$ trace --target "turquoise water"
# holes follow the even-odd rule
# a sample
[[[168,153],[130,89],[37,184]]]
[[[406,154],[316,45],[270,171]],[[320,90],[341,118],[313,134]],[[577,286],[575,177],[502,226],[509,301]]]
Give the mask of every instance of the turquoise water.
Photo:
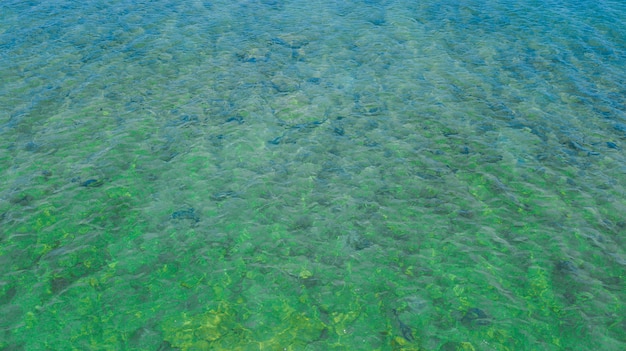
[[[626,154],[626,4],[619,1],[271,1],[7,1],[0,8],[0,350],[626,350]]]

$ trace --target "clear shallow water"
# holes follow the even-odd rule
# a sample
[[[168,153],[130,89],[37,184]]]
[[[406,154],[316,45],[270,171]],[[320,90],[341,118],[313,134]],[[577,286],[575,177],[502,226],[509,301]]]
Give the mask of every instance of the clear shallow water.
[[[0,231],[0,347],[4,350],[204,350],[620,350],[625,348],[625,230],[626,49],[625,6],[619,2],[491,2],[325,1],[266,1],[208,2],[3,2],[0,11]]]

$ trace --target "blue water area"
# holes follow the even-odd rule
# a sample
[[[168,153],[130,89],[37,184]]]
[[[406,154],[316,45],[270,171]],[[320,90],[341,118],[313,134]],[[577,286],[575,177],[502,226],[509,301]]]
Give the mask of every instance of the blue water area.
[[[626,4],[622,1],[507,1],[310,0],[170,1],[27,1],[7,0],[0,2],[0,325],[0,350],[626,350],[626,68]]]

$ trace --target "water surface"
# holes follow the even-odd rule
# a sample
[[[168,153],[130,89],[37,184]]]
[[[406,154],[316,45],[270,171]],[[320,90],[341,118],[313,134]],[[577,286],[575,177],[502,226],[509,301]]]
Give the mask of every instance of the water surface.
[[[626,6],[620,1],[338,1],[47,1],[6,1],[0,5],[0,313],[0,350],[626,350],[625,234],[626,138]]]

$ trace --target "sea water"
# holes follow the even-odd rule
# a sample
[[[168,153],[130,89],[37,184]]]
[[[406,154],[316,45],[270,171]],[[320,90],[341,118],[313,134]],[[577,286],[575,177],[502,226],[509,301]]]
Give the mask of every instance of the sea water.
[[[0,350],[626,350],[626,162],[626,4],[621,1],[511,1],[306,0],[176,1],[36,1],[4,0],[0,8]]]

